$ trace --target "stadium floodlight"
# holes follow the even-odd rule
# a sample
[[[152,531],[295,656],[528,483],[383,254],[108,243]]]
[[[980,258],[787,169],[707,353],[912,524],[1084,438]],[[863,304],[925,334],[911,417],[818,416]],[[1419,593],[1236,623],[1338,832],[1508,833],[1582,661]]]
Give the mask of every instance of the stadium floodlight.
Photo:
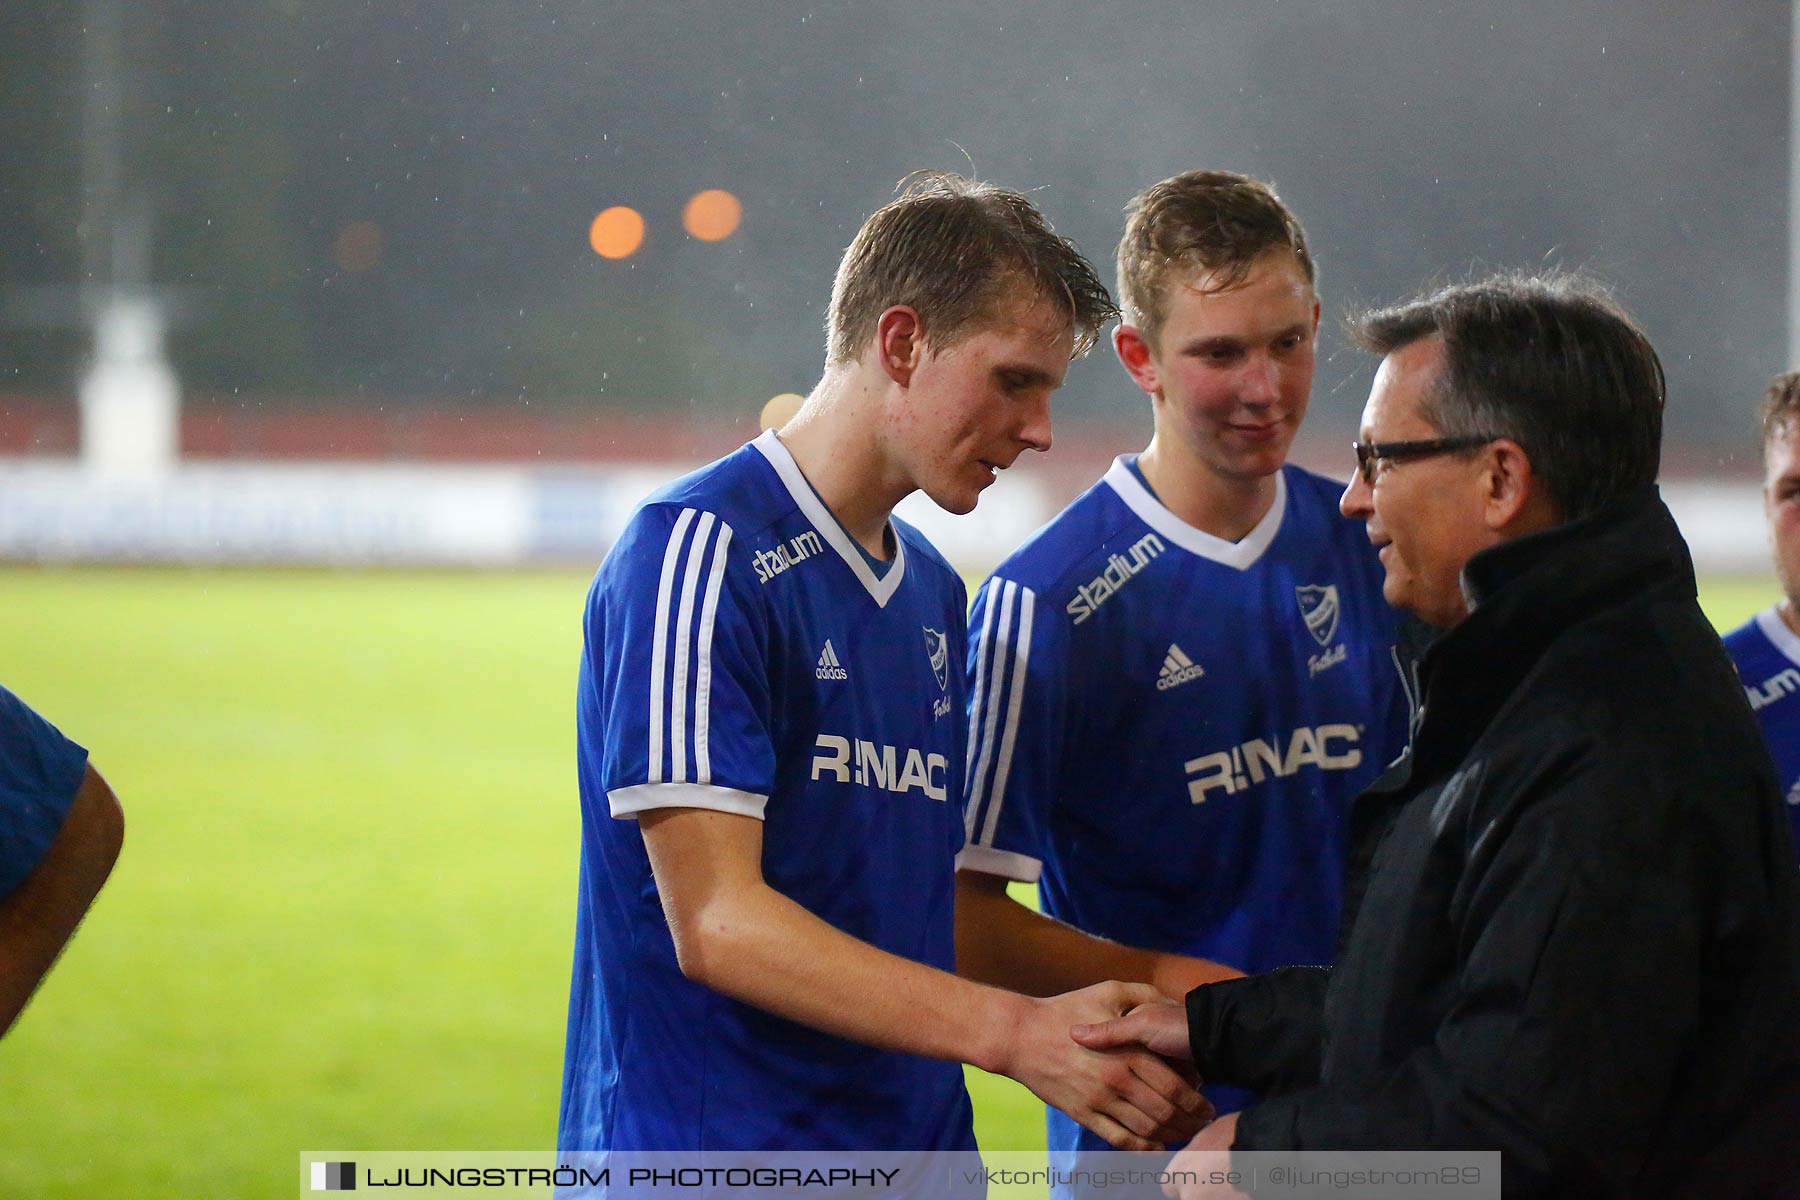
[[[596,254],[609,259],[623,259],[636,252],[644,239],[645,225],[643,218],[635,209],[625,206],[613,206],[602,211],[594,218],[589,230],[590,245]]]
[[[723,189],[707,189],[697,193],[689,199],[683,213],[683,225],[687,232],[698,240],[712,242],[725,240],[737,229],[742,217],[742,204],[735,195]]]

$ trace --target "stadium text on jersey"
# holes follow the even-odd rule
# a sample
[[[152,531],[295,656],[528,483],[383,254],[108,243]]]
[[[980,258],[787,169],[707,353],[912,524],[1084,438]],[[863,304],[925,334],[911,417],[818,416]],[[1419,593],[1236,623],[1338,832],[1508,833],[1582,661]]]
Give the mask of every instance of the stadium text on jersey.
[[[1066,610],[1073,618],[1073,623],[1079,625],[1093,615],[1097,608],[1140,572],[1146,564],[1164,551],[1166,545],[1158,535],[1149,532],[1129,549],[1130,558],[1119,554],[1111,555],[1103,572],[1079,588],[1077,594],[1066,604]]]
[[[1759,711],[1767,705],[1800,689],[1800,669],[1788,668],[1757,685],[1745,686],[1744,692],[1752,710]]]
[[[753,559],[753,565],[759,582],[765,584],[776,576],[823,551],[823,543],[816,531],[808,530],[794,537],[786,544],[777,546],[771,550],[757,552]]]

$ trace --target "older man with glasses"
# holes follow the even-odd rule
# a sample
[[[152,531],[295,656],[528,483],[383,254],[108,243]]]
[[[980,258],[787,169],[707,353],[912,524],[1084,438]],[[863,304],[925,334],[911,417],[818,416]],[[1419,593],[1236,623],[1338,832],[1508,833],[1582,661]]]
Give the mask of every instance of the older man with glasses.
[[[1663,369],[1647,338],[1609,297],[1581,279],[1498,277],[1368,315],[1358,325],[1362,345],[1381,356],[1342,510],[1363,520],[1385,567],[1385,597],[1441,630],[1421,662],[1422,706],[1409,752],[1357,801],[1345,941],[1335,970],[1282,970],[1194,989],[1184,1005],[1153,1005],[1076,1035],[1094,1048],[1136,1041],[1261,1094],[1260,1102],[1203,1130],[1189,1150],[1500,1149],[1507,1196],[1787,1196],[1800,1186],[1800,907],[1780,796],[1730,663],[1697,604],[1690,555],[1655,488],[1664,397]]]

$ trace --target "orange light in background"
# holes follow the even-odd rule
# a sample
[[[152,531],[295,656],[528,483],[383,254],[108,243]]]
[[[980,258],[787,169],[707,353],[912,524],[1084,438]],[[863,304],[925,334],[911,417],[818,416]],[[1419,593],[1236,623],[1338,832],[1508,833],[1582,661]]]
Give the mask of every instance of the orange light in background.
[[[683,215],[684,227],[691,236],[703,241],[720,241],[730,236],[738,227],[742,214],[741,202],[731,193],[717,188],[697,192],[688,202]]]
[[[637,211],[625,206],[613,206],[599,213],[590,225],[589,238],[591,247],[600,256],[611,259],[625,258],[635,252],[642,243],[645,227],[643,219]]]
[[[333,258],[338,267],[346,273],[360,273],[373,269],[380,261],[384,247],[384,240],[380,228],[371,221],[359,219],[347,223],[339,232],[333,246]]]
[[[783,393],[770,398],[762,408],[759,419],[761,430],[777,429],[785,425],[799,410],[806,398],[796,393]]]

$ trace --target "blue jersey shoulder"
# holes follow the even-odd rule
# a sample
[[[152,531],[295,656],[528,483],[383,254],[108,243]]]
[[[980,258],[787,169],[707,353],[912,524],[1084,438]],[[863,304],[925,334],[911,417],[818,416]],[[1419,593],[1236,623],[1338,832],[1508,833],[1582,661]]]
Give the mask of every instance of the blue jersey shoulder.
[[[923,570],[938,577],[941,585],[952,587],[958,594],[967,593],[961,575],[920,530],[897,517],[889,517],[897,535],[905,543],[909,570]]]
[[[31,873],[55,839],[86,771],[87,753],[6,688],[0,686],[0,897],[9,894]]]
[[[1774,661],[1778,656],[1773,645],[1759,627],[1757,618],[1753,617],[1736,628],[1722,635],[1722,640],[1728,652],[1743,674],[1746,667],[1758,666],[1767,661]]]
[[[708,511],[746,536],[787,515],[791,508],[774,495],[772,468],[752,444],[747,444],[728,455],[664,485],[641,501],[632,516],[657,508],[691,508]]]
[[[1050,601],[1061,603],[1090,578],[1095,563],[1103,564],[1118,545],[1128,546],[1147,532],[1141,522],[1104,478],[1090,486],[1055,517],[1037,530],[995,569],[994,575],[1020,583]]]
[[[1108,473],[1030,537],[995,569],[993,576],[1027,587],[1043,601],[1082,623],[1123,586],[1171,547],[1157,529],[1180,524],[1137,480],[1120,459]],[[1357,591],[1379,598],[1381,569],[1361,521],[1343,516],[1338,508],[1342,484],[1290,464],[1283,468],[1284,504],[1269,561],[1286,561],[1296,553],[1303,560],[1315,560],[1323,553],[1341,554],[1343,567],[1355,572]],[[1174,535],[1206,543],[1222,556],[1245,552],[1253,562],[1265,559],[1262,550],[1243,550],[1193,530]],[[1392,626],[1393,614],[1382,603],[1380,618]],[[1189,556],[1176,556],[1190,570],[1197,566]]]
[[[1345,516],[1338,508],[1346,484],[1288,463],[1283,470],[1291,500],[1301,512],[1323,514],[1325,524],[1346,535],[1366,539],[1364,524],[1360,519]]]
[[[1737,669],[1748,700],[1767,727],[1768,719],[1765,710],[1791,696],[1800,697],[1800,657],[1786,652],[1776,639],[1781,638],[1800,653],[1800,638],[1788,632],[1776,609],[1769,608],[1725,635],[1723,642]]]
[[[1756,717],[1776,770],[1777,782],[1787,803],[1796,845],[1800,847],[1800,639],[1786,625],[1776,607],[1770,607],[1724,637],[1725,647],[1736,665],[1747,700]]]

